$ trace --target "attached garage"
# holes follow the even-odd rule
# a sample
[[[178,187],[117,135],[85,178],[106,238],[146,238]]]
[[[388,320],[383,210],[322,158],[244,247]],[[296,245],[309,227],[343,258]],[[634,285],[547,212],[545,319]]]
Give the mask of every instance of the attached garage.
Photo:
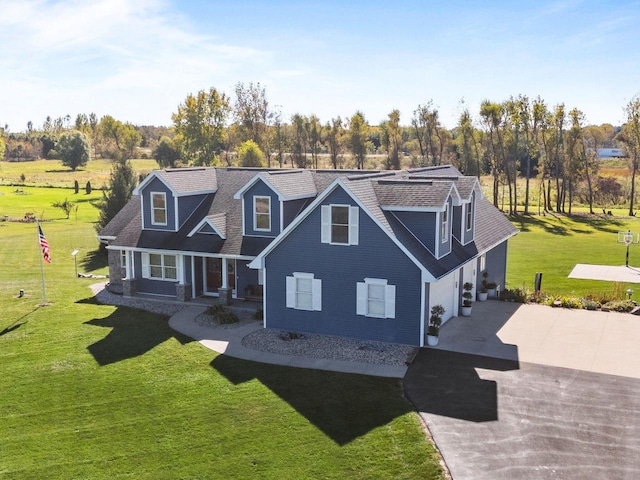
[[[429,312],[434,305],[442,305],[445,310],[443,317],[443,323],[452,317],[458,315],[458,281],[457,279],[459,274],[458,271],[454,271],[435,282],[430,284],[429,293]]]

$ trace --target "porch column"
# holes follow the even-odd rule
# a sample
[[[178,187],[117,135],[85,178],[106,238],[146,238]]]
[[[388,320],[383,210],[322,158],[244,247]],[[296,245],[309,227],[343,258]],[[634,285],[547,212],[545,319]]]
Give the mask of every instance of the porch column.
[[[129,251],[125,251],[126,261],[125,270],[125,274],[127,279],[132,279],[133,277],[133,263],[134,253]]]
[[[222,289],[228,289],[228,260],[225,256],[222,259]]]
[[[193,254],[191,257],[191,273],[192,297],[190,298],[196,298],[196,289],[195,268],[195,257]]]

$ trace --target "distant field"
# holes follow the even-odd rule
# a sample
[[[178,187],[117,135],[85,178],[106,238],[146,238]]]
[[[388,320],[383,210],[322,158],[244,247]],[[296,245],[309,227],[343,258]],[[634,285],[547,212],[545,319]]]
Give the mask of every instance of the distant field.
[[[73,187],[74,179],[78,181],[80,187],[83,191],[87,181],[91,182],[92,188],[101,188],[108,183],[112,166],[112,160],[96,159],[89,161],[86,166],[81,168],[74,172],[62,165],[60,160],[39,160],[27,162],[14,162],[0,161],[0,185],[11,185],[22,184],[32,186]],[[134,170],[141,173],[147,173],[154,169],[158,168],[158,163],[154,160],[131,159]],[[25,180],[21,181],[21,175],[25,176]]]

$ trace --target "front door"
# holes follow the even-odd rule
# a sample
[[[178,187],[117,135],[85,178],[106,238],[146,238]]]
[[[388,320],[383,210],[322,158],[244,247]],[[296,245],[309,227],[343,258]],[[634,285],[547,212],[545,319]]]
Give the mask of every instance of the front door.
[[[218,289],[222,286],[222,258],[211,258],[207,257],[206,259],[205,278],[206,282],[205,291],[207,293],[218,293]]]
[[[231,288],[235,294],[236,284],[236,268],[235,270],[236,263],[236,259],[227,259],[227,276],[228,288]]]

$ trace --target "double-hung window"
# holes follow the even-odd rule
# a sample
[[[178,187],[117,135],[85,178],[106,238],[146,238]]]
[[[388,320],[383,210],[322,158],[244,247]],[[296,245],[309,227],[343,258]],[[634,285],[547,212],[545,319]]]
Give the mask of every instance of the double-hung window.
[[[396,285],[389,285],[386,279],[365,278],[363,282],[357,282],[357,299],[356,314],[377,318],[395,318],[395,309]]]
[[[448,240],[449,236],[449,227],[448,229],[449,221],[449,205],[447,204],[444,211],[442,212],[441,233],[441,242],[445,244]]]
[[[168,280],[178,280],[178,268],[176,255],[162,254],[153,254],[143,253],[142,256],[143,277],[151,279]]]
[[[343,205],[323,205],[321,209],[321,242],[339,245],[358,245],[359,227],[359,209],[357,206]]]
[[[471,230],[472,226],[473,206],[473,202],[470,203],[466,205],[466,209],[467,207],[466,214],[466,229],[467,231]]]
[[[313,278],[315,274],[299,272],[294,272],[292,276],[286,276],[286,307],[302,310],[317,311],[322,311],[322,283],[320,279]]]
[[[125,250],[121,250],[120,262],[121,264],[121,278],[126,280],[127,276],[128,253],[126,250]]]
[[[267,196],[253,196],[254,204],[254,230],[261,231],[271,231],[271,209],[270,204],[271,198]]]
[[[166,193],[162,192],[151,192],[151,221],[152,225],[167,225],[167,212],[166,197]]]

